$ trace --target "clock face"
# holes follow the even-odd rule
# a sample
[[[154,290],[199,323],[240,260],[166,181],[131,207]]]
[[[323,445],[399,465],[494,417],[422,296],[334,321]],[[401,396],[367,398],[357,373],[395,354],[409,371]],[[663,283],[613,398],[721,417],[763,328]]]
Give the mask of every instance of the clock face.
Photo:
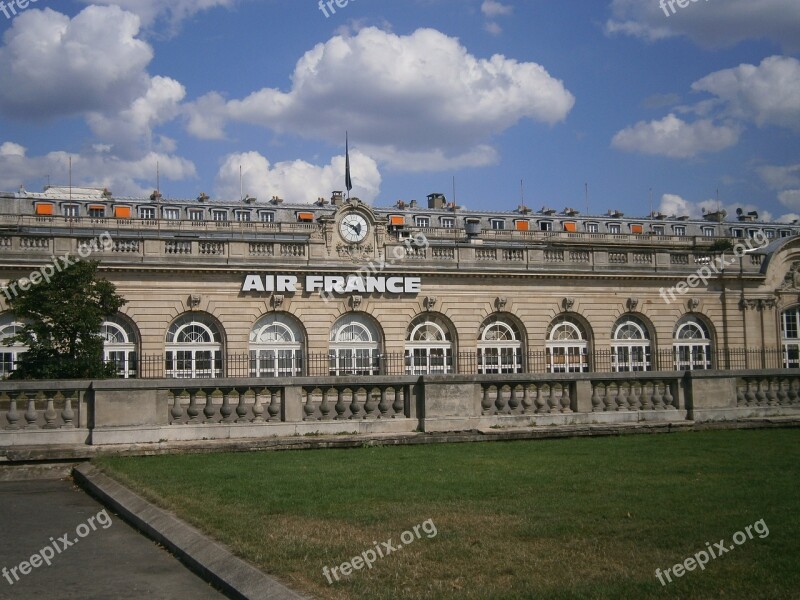
[[[339,225],[340,233],[345,240],[352,243],[358,243],[365,239],[368,233],[369,226],[364,217],[358,214],[350,214],[343,217]]]

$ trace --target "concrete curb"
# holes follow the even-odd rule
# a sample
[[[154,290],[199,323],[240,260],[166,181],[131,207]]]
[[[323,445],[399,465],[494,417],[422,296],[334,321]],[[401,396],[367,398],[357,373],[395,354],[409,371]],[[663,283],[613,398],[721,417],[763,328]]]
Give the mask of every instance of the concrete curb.
[[[150,456],[179,453],[239,452],[297,450],[337,448],[344,449],[371,446],[406,445],[445,443],[466,443],[582,437],[669,433],[693,431],[744,429],[800,428],[800,416],[782,417],[758,417],[729,421],[712,421],[699,423],[691,421],[622,423],[612,424],[561,425],[504,429],[485,429],[462,432],[434,433],[370,434],[366,435],[248,438],[237,440],[212,440],[142,444],[125,444],[105,446],[21,446],[0,448],[0,466],[21,463],[51,462],[58,460],[84,461],[103,456]]]
[[[235,600],[312,600],[310,596],[300,595],[234,555],[224,547],[168,512],[156,507],[89,464],[81,464],[72,471],[76,483],[141,532],[167,549],[196,574],[216,587]]]

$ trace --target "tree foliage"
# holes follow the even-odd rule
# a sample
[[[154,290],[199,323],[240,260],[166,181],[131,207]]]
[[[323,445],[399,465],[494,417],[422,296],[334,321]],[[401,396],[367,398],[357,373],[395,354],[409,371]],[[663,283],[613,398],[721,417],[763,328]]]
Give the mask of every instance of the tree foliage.
[[[12,379],[40,379],[101,378],[114,376],[114,365],[105,365],[103,358],[103,341],[100,332],[103,321],[115,314],[127,301],[116,293],[116,287],[108,281],[97,276],[98,261],[79,261],[67,268],[56,272],[49,281],[34,285],[9,300],[10,307],[16,316],[24,325],[23,329],[6,343],[22,343],[30,349],[20,356],[17,368],[12,375]]]

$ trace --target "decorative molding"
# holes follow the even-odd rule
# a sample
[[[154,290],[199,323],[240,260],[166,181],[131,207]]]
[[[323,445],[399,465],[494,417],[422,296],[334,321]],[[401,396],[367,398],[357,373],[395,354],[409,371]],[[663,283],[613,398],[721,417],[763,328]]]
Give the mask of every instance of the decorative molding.
[[[374,250],[373,246],[370,244],[365,245],[357,244],[348,245],[339,243],[336,247],[337,252],[340,258],[348,258],[353,262],[360,262],[368,259]]]
[[[630,297],[629,299],[628,297],[626,304],[628,311],[632,312],[636,311],[639,303],[639,299],[635,297]]]
[[[495,301],[495,307],[497,311],[501,311],[505,310],[508,301],[506,297],[497,297]]]
[[[800,290],[800,261],[793,261],[790,269],[786,274],[780,288],[782,290]]]
[[[423,303],[424,306],[427,311],[431,311],[434,309],[437,302],[437,296],[428,296],[424,298]]]
[[[190,310],[194,310],[196,308],[200,305],[202,301],[202,297],[199,295],[193,294],[188,297],[187,301],[187,305]]]
[[[358,310],[362,303],[363,297],[360,295],[354,295],[349,298],[350,309],[354,311]]]
[[[687,302],[687,307],[690,312],[693,312],[699,308],[700,304],[700,300],[697,298],[692,297],[694,298],[690,298]]]
[[[280,294],[273,294],[270,299],[270,305],[273,310],[277,310],[281,308],[285,300],[285,296]]]
[[[562,301],[562,307],[565,312],[568,312],[572,310],[575,302],[574,298],[570,297],[565,297]]]

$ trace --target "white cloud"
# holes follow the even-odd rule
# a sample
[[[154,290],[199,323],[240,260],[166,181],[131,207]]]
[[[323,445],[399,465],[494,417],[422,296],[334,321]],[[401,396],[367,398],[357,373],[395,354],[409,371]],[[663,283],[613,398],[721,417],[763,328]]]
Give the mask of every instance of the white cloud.
[[[370,26],[352,37],[336,36],[308,51],[298,62],[292,76],[292,89],[287,92],[272,88],[263,88],[242,99],[222,103],[219,95],[209,94],[188,108],[190,132],[201,137],[220,138],[223,134],[223,123],[230,119],[264,126],[274,130],[339,143],[344,130],[372,153],[379,147],[381,156],[391,167],[406,164],[409,153],[419,153],[420,158],[435,152],[452,157],[462,155],[470,157],[492,136],[525,119],[553,124],[565,119],[574,104],[574,97],[539,64],[520,62],[497,55],[487,59],[479,59],[471,55],[457,40],[432,29],[422,29],[402,37]]]
[[[171,78],[157,76],[151,79],[149,88],[144,95],[133,101],[129,107],[115,114],[91,113],[87,118],[88,123],[95,135],[102,140],[112,142],[112,147],[117,153],[134,154],[143,142],[146,147],[152,147],[152,129],[156,126],[172,120],[181,112],[180,103],[185,96],[185,87]]]
[[[788,208],[795,210],[800,210],[800,189],[791,189],[782,191],[778,194],[778,198],[781,203]]]
[[[769,187],[773,189],[786,189],[792,187],[800,187],[800,164],[784,166],[775,166],[767,165],[759,167],[757,170],[760,176]]]
[[[502,34],[503,30],[501,26],[495,22],[489,20],[484,27],[486,31],[493,35],[498,35]]]
[[[26,11],[18,16],[4,35],[4,43],[0,50],[0,111],[13,116],[34,119],[74,115],[89,111],[109,111],[123,108],[148,88],[149,77],[144,69],[153,57],[153,50],[146,42],[136,39],[140,25],[139,18],[116,7],[89,6],[72,19],[51,9]]]
[[[345,156],[334,156],[328,165],[319,166],[300,160],[282,162],[271,164],[267,158],[257,152],[246,152],[226,156],[217,176],[214,190],[218,197],[228,199],[240,197],[240,165],[242,169],[243,192],[262,201],[278,196],[291,203],[312,203],[320,197],[329,198],[332,190],[342,190],[344,186]],[[369,203],[378,196],[382,179],[375,161],[356,149],[350,153],[353,188],[351,195]]]
[[[79,0],[85,4],[102,5],[115,5],[139,16],[145,26],[151,26],[158,18],[164,18],[174,25],[202,11],[217,7],[232,7],[236,0]]]
[[[177,156],[152,152],[134,160],[123,160],[102,150],[82,155],[59,151],[51,152],[45,155],[28,157],[25,148],[13,142],[5,142],[0,147],[0,189],[10,190],[22,185],[33,191],[39,191],[48,178],[55,184],[66,184],[69,179],[69,159],[72,158],[72,177],[74,186],[108,187],[118,196],[127,195],[140,196],[149,195],[155,184],[157,162],[163,180],[179,181],[196,176],[196,169],[192,162]]]
[[[612,147],[622,150],[678,158],[688,158],[704,152],[717,152],[736,144],[741,131],[738,126],[731,124],[715,125],[712,121],[704,119],[689,124],[672,114],[660,120],[647,122],[642,121],[617,133],[612,140]]]
[[[715,198],[696,202],[685,199],[678,195],[672,194],[663,194],[658,211],[669,216],[689,216],[693,218],[701,218],[704,213],[715,212],[719,209],[724,210],[727,214],[727,220],[735,219],[737,209],[747,212],[758,212],[759,220],[766,221],[791,222],[795,216],[791,214],[787,214],[775,219],[770,211],[762,210],[754,204],[731,204],[719,203]]]
[[[481,10],[483,14],[490,18],[493,18],[499,16],[507,16],[513,14],[513,6],[504,4],[495,0],[484,0],[481,6]]]
[[[724,103],[723,111],[732,117],[755,122],[758,126],[773,125],[787,127],[800,132],[800,61],[792,57],[772,56],[765,59],[758,65],[743,64],[736,67],[715,72],[699,80],[691,86],[694,91],[707,92],[716,96]]]
[[[651,41],[677,36],[686,36],[699,45],[707,47],[728,46],[745,40],[768,39],[780,44],[789,52],[800,50],[800,4],[795,0],[732,0],[691,3],[683,9],[677,6],[674,15],[667,6],[667,15],[656,0],[613,0],[610,5],[612,16],[606,23],[606,32],[610,34],[620,33]]]

